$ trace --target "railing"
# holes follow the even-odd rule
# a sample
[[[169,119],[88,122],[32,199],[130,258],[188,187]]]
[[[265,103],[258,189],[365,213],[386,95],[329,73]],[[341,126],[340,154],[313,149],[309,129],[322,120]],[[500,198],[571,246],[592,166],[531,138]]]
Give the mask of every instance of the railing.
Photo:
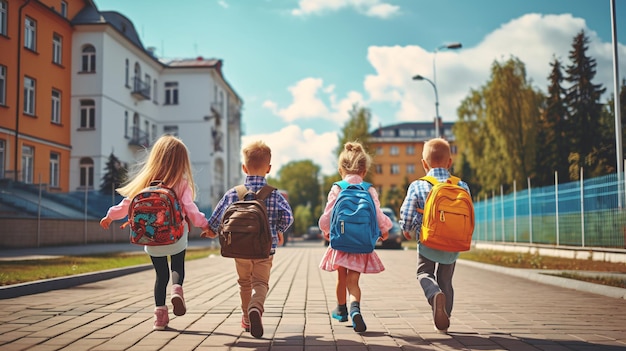
[[[132,133],[130,138],[129,141],[129,145],[132,146],[145,147],[149,147],[150,145],[149,133],[140,129],[139,127],[132,127],[131,129]]]
[[[474,240],[484,242],[504,242],[584,247],[626,248],[626,211],[618,205],[619,188],[617,173],[600,177],[539,188],[529,188],[506,195],[493,193],[491,198],[475,200],[475,223]]]
[[[149,82],[142,81],[140,77],[133,77],[133,84],[131,92],[132,96],[140,100],[149,100],[151,97],[151,87]]]

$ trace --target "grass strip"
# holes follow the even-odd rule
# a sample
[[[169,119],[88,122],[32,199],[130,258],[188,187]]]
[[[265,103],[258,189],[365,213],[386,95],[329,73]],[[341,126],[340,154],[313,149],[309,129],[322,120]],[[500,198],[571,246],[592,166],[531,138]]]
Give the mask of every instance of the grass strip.
[[[0,261],[0,286],[9,285],[45,279],[55,278],[99,271],[152,263],[149,256],[141,251],[136,253],[112,253],[78,256],[65,256],[47,259],[39,259],[8,261]],[[219,254],[219,250],[215,249],[192,249],[188,248],[186,254],[186,260],[193,260],[207,257],[212,254]]]

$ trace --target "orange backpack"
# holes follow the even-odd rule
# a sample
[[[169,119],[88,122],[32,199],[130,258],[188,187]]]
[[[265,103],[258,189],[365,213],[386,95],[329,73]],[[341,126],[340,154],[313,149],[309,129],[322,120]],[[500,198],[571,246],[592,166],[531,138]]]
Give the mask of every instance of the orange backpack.
[[[426,176],[419,179],[429,182],[433,186],[426,199],[424,209],[417,209],[423,216],[422,225],[419,237],[420,242],[425,246],[442,251],[452,252],[469,251],[474,228],[474,209],[472,200],[469,193],[462,187],[458,185],[460,178],[452,176],[445,182],[439,182],[435,177]]]

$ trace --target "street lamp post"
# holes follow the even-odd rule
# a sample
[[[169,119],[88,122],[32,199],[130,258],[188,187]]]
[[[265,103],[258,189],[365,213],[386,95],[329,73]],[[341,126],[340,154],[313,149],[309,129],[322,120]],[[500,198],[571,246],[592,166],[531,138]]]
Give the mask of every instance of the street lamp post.
[[[436,107],[435,126],[435,136],[440,138],[440,118],[438,108],[439,104],[438,99],[437,85],[436,72],[436,55],[438,51],[446,49],[458,49],[462,47],[462,43],[456,42],[455,43],[445,44],[438,47],[434,50],[433,57],[433,81],[424,77],[420,75],[413,76],[413,80],[425,80],[429,82],[434,88],[436,101],[435,102]]]
[[[435,104],[436,108],[435,125],[435,136],[438,137],[440,136],[439,129],[439,110],[438,108],[439,104],[438,97],[438,93],[436,85],[433,81],[427,78],[420,75],[416,75],[411,79],[416,80],[424,80],[431,84],[434,90],[435,94]]]

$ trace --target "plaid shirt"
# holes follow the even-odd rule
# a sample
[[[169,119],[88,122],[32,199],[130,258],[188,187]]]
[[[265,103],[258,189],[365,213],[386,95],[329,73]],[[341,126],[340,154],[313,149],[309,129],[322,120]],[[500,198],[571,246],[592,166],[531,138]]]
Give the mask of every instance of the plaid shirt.
[[[422,224],[423,214],[419,213],[416,209],[423,209],[428,195],[432,187],[427,181],[421,180],[415,180],[409,185],[406,196],[400,210],[400,222],[401,227],[404,232],[414,232],[419,233]],[[458,253],[453,253],[445,252],[429,248],[419,244],[419,249],[420,253],[431,260],[442,263],[448,264],[454,262],[458,256]],[[451,175],[447,169],[443,168],[433,168],[428,172],[427,176],[434,176],[438,181],[442,182],[448,179]],[[464,181],[459,181],[458,185],[462,187],[470,193],[469,186]]]
[[[293,222],[293,214],[290,206],[284,197],[278,191],[274,191],[265,199],[268,215],[269,223],[272,234],[272,254],[274,253],[278,242],[278,233],[284,233]],[[208,221],[209,226],[213,232],[218,233],[220,222],[227,207],[234,202],[239,200],[238,195],[235,188],[230,188],[224,195],[217,205]],[[245,180],[244,185],[250,190],[256,192],[267,184],[265,177],[259,176],[247,176]]]

